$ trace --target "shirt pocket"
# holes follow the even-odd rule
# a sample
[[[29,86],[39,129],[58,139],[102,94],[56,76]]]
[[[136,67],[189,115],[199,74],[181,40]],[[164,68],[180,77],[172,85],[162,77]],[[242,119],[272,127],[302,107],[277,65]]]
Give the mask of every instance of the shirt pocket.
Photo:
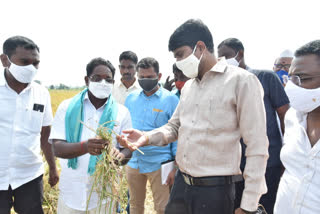
[[[152,126],[154,126],[156,128],[160,127],[166,124],[170,118],[167,117],[165,112],[164,111],[160,109],[155,109],[155,107],[152,111],[152,119],[151,117]]]
[[[27,110],[27,111],[25,114],[25,121],[23,121],[24,127],[27,130],[33,133],[40,133],[42,127],[43,117],[43,112],[31,110]]]

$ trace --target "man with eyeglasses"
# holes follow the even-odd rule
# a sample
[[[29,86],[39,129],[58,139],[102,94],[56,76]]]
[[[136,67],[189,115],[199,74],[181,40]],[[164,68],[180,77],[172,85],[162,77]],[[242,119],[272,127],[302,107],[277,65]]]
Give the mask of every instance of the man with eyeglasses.
[[[285,127],[284,144],[282,148],[280,156],[285,169],[280,182],[274,212],[276,214],[290,213],[303,214],[320,214],[320,142],[319,144],[320,137],[320,40],[315,40],[299,48],[295,53],[295,57],[289,71],[289,80],[285,88],[290,101],[291,107],[288,111],[285,118]]]
[[[288,72],[291,65],[291,63],[293,59],[293,53],[289,50],[284,50],[280,55],[275,61],[273,69],[274,72],[276,72],[281,81],[283,85],[285,85],[287,81]]]
[[[104,201],[102,207],[98,207],[99,202],[98,195],[95,191],[91,192],[92,186],[94,181],[92,175],[94,173],[96,163],[106,145],[113,147],[113,155],[119,160],[119,164],[125,164],[131,156],[131,152],[127,149],[122,149],[116,141],[114,133],[112,143],[97,137],[95,132],[91,131],[80,123],[81,120],[95,131],[101,123],[119,135],[124,130],[131,126],[131,119],[129,111],[122,105],[117,103],[111,94],[114,81],[114,77],[115,69],[110,62],[101,58],[95,58],[89,62],[86,68],[87,74],[84,79],[87,87],[73,98],[63,101],[59,106],[54,119],[51,134],[49,139],[53,146],[55,155],[60,158],[61,172],[61,177],[59,187],[60,191],[57,212],[60,214],[83,213],[105,213],[106,208],[109,210],[110,205]],[[113,121],[115,122],[104,123],[108,121]],[[88,206],[88,212],[85,211]],[[115,205],[111,205],[116,209]]]
[[[115,99],[118,103],[123,104],[125,103],[125,100],[129,93],[130,93],[135,90],[140,88],[138,83],[137,83],[135,75],[136,75],[136,65],[138,61],[138,57],[137,56],[134,52],[130,51],[125,51],[120,55],[119,60],[119,70],[121,75],[121,79],[115,83],[112,93]]]

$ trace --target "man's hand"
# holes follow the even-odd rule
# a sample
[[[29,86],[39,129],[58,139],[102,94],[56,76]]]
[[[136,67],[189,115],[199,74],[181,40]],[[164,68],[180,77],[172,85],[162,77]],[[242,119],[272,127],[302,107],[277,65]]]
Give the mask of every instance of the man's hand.
[[[85,143],[86,145],[86,150],[89,154],[94,155],[100,155],[105,147],[109,145],[109,141],[106,141],[100,138],[90,138],[92,139],[87,139],[89,140]]]
[[[167,89],[168,91],[172,91],[172,90],[174,86],[174,79],[170,80],[170,76],[168,76],[165,83],[164,84],[163,88]]]
[[[135,129],[127,129],[129,130],[124,130],[123,133],[128,135],[127,137],[121,136],[117,136],[117,140],[120,145],[126,148],[128,148],[132,151],[136,151],[135,150],[140,147],[145,146],[148,144],[148,140],[146,136],[140,131]]]
[[[57,184],[59,180],[59,176],[56,168],[52,168],[54,169],[49,169],[49,174],[48,183],[49,183],[51,187],[53,187]]]
[[[175,175],[176,171],[176,169],[173,169],[169,174],[166,181],[166,185],[172,186],[174,182]]]
[[[118,162],[122,162],[124,160],[125,156],[123,153],[122,153],[117,149],[113,147],[111,151],[111,154]]]

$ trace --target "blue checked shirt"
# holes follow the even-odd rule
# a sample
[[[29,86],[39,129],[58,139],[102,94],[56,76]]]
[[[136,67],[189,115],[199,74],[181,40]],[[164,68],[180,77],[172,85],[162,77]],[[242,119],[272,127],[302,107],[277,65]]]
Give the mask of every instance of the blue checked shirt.
[[[179,101],[176,95],[173,94],[161,87],[160,87],[158,91],[152,95],[148,97],[144,94],[142,90],[137,90],[129,94],[125,102],[125,106],[127,107],[130,112],[132,120],[132,127],[139,130],[144,131],[149,131],[162,126],[166,124],[173,114]],[[175,158],[177,146],[177,141],[174,142],[163,147],[153,146],[148,146],[139,148],[144,152],[144,155],[134,150],[131,160],[127,163],[131,168],[138,169],[140,173],[146,173],[155,171],[160,169],[162,162],[173,159]]]

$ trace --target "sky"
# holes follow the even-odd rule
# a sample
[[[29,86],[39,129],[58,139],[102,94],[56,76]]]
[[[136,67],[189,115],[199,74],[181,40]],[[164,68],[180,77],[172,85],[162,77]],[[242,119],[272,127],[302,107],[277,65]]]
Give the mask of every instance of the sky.
[[[222,0],[218,1],[214,0],[172,0],[168,1],[138,0],[92,0],[88,1],[76,0],[57,0],[53,1],[45,0],[0,0],[1,9],[0,18],[0,40],[1,46],[6,39],[12,36],[19,35],[25,36],[33,40],[40,48],[40,68],[36,77],[44,86],[63,84],[71,86],[83,86],[87,62],[96,57],[101,57],[109,60],[117,69],[115,79],[119,80],[120,76],[118,68],[119,62],[118,58],[123,51],[130,50],[136,53],[139,59],[146,57],[154,57],[160,63],[160,71],[163,75],[161,82],[165,81],[167,76],[172,74],[173,54],[167,50],[169,38],[176,28],[190,18],[201,19],[209,28],[212,34],[216,53],[216,48],[220,42],[227,38],[235,37],[242,41],[245,48],[245,61],[250,68],[272,69],[275,58],[285,49],[295,50],[306,43],[316,39],[320,39],[319,14],[320,0],[314,0]]]

